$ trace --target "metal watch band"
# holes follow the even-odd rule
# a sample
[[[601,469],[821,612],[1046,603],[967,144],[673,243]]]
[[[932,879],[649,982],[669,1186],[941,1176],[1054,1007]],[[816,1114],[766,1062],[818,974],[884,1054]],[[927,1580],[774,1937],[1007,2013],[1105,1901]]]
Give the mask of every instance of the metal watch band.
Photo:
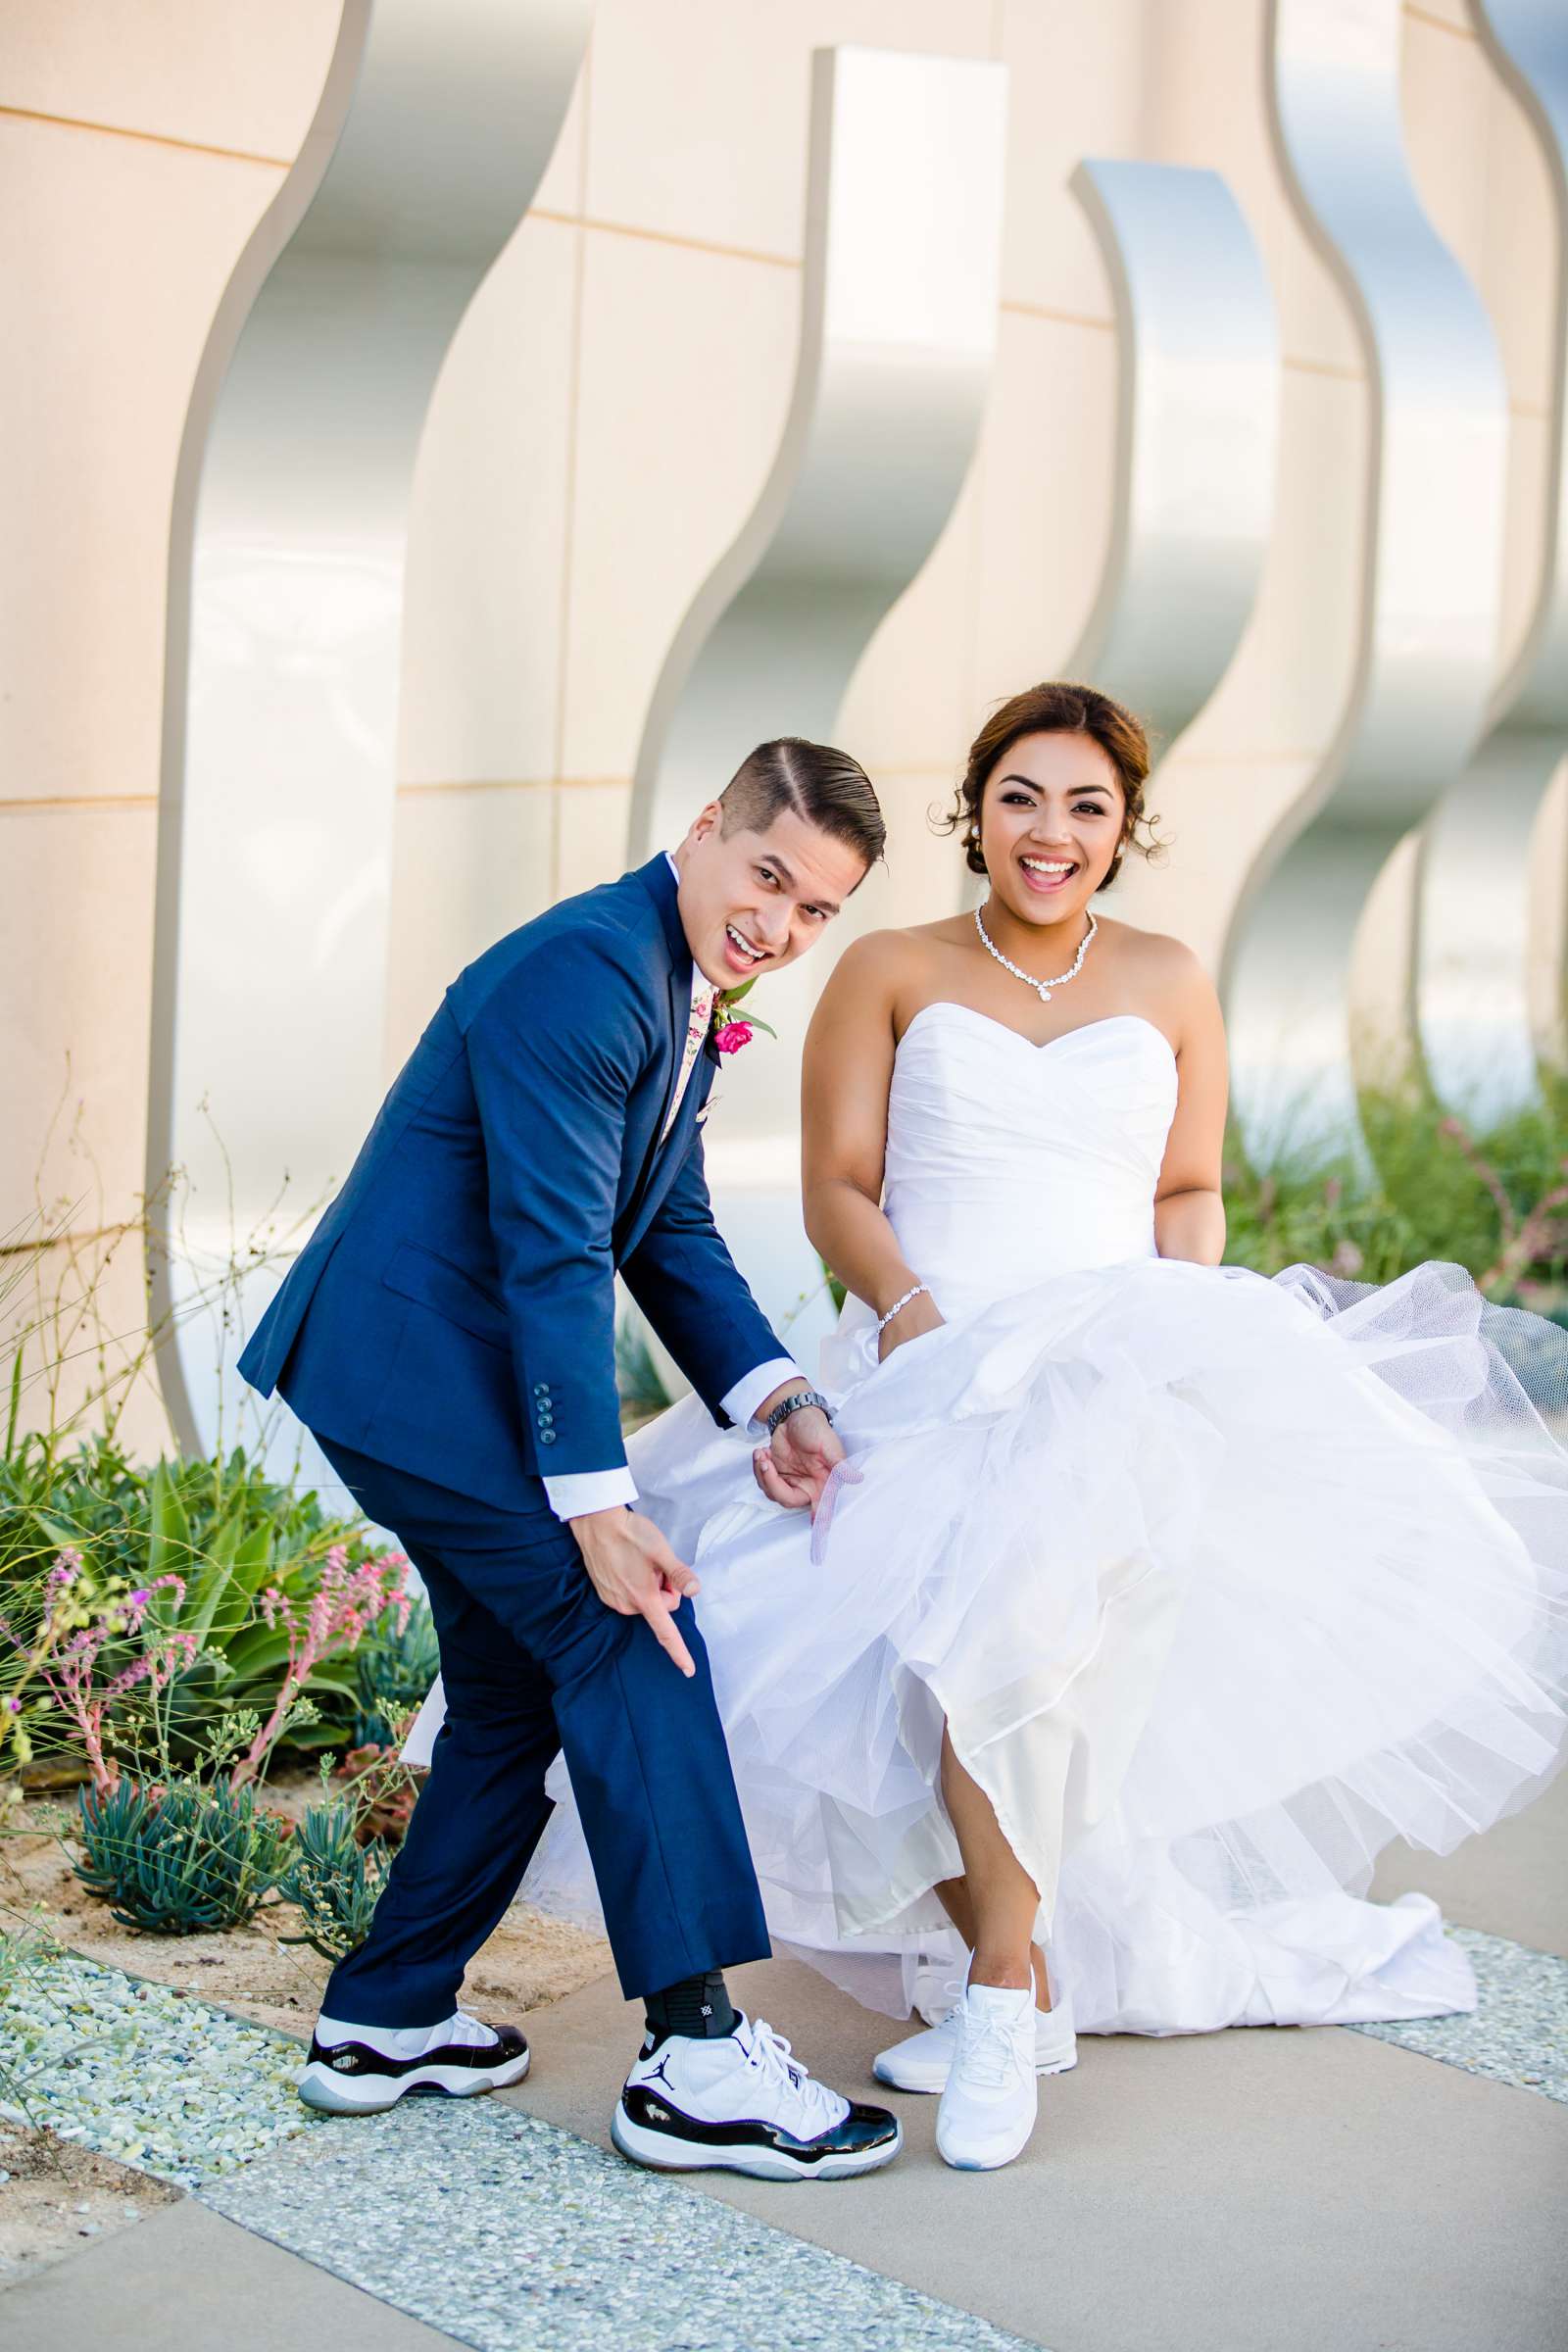
[[[831,1424],[833,1417],[832,1410],[826,1397],[812,1388],[803,1392],[794,1393],[774,1408],[764,1424],[766,1434],[770,1439],[781,1423],[798,1410],[812,1406],[824,1411]]]

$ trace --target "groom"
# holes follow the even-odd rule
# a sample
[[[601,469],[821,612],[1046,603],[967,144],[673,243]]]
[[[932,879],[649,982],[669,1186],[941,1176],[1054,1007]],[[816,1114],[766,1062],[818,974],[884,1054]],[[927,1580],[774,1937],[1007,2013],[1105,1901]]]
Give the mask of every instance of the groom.
[[[796,959],[825,928],[882,852],[885,827],[868,778],[845,753],[790,738],[759,747],[671,856],[560,906],[497,943],[457,978],[388,1096],[357,1160],[241,1358],[241,1373],[266,1396],[279,1389],[371,1521],[395,1531],[426,1587],[439,1637],[448,1712],[426,1783],[363,1945],[334,1969],[300,2085],[308,2104],[341,2114],[384,2109],[410,2090],[466,2094],[520,2081],[530,2060],[520,2032],[474,2021],[456,2005],[466,1967],[510,1905],[551,1809],[545,1774],[564,1750],[623,1990],[645,2002],[647,2037],[616,2107],[612,2133],[623,2154],[654,2166],[833,2178],[886,2164],[901,2145],[895,2119],[818,2084],[773,2034],[732,2008],[722,1968],[768,1955],[768,1938],[692,1596],[698,1580],[637,1509],[619,1430],[613,1341],[617,1271],[714,1416],[767,1438],[773,1469],[800,1503],[814,1502],[842,1452],[826,1411],[761,1316],[714,1229],[700,1136],[720,993]]]

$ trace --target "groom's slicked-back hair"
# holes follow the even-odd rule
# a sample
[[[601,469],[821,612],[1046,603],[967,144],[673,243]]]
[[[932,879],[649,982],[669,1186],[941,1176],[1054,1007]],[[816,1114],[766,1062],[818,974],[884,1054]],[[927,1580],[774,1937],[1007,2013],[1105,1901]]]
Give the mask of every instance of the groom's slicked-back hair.
[[[884,855],[886,827],[874,790],[864,770],[853,757],[838,749],[788,736],[764,743],[752,752],[720,796],[724,835],[740,830],[765,832],[780,814],[791,811],[856,851],[868,868]]]

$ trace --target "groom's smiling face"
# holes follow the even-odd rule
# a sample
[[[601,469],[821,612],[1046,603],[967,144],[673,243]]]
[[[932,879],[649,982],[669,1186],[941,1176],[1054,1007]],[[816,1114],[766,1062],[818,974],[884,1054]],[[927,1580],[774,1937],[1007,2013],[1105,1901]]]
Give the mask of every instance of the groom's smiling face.
[[[720,805],[714,801],[701,812],[674,857],[680,871],[679,910],[694,961],[714,986],[729,990],[795,960],[818,938],[868,870],[856,850],[791,809],[782,810],[760,831],[740,824],[726,834]]]

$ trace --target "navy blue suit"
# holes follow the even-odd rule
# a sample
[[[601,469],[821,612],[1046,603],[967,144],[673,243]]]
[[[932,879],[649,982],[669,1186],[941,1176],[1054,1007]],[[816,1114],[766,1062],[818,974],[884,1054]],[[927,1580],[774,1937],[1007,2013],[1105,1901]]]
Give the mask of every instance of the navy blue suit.
[[[323,2004],[330,2015],[369,2025],[432,2025],[452,2012],[465,1965],[510,1902],[550,1811],[542,1783],[558,1748],[565,1749],[623,1988],[637,1996],[703,1970],[767,1955],[766,1933],[704,1651],[689,1602],[676,1617],[699,1672],[682,1678],[641,1618],[614,1615],[594,1594],[571,1533],[552,1513],[543,1478],[623,1465],[614,1366],[614,1274],[618,1272],[710,1410],[755,1368],[784,1353],[716,1235],[696,1123],[714,1069],[705,1048],[667,1138],[662,1141],[688,1027],[692,964],[663,857],[617,882],[564,903],[498,943],[456,980],[387,1097],[359,1157],[241,1357],[241,1373],[266,1396],[279,1389],[374,1521],[395,1531],[427,1585],[440,1638],[449,1719],[368,1942],[336,1970]]]

